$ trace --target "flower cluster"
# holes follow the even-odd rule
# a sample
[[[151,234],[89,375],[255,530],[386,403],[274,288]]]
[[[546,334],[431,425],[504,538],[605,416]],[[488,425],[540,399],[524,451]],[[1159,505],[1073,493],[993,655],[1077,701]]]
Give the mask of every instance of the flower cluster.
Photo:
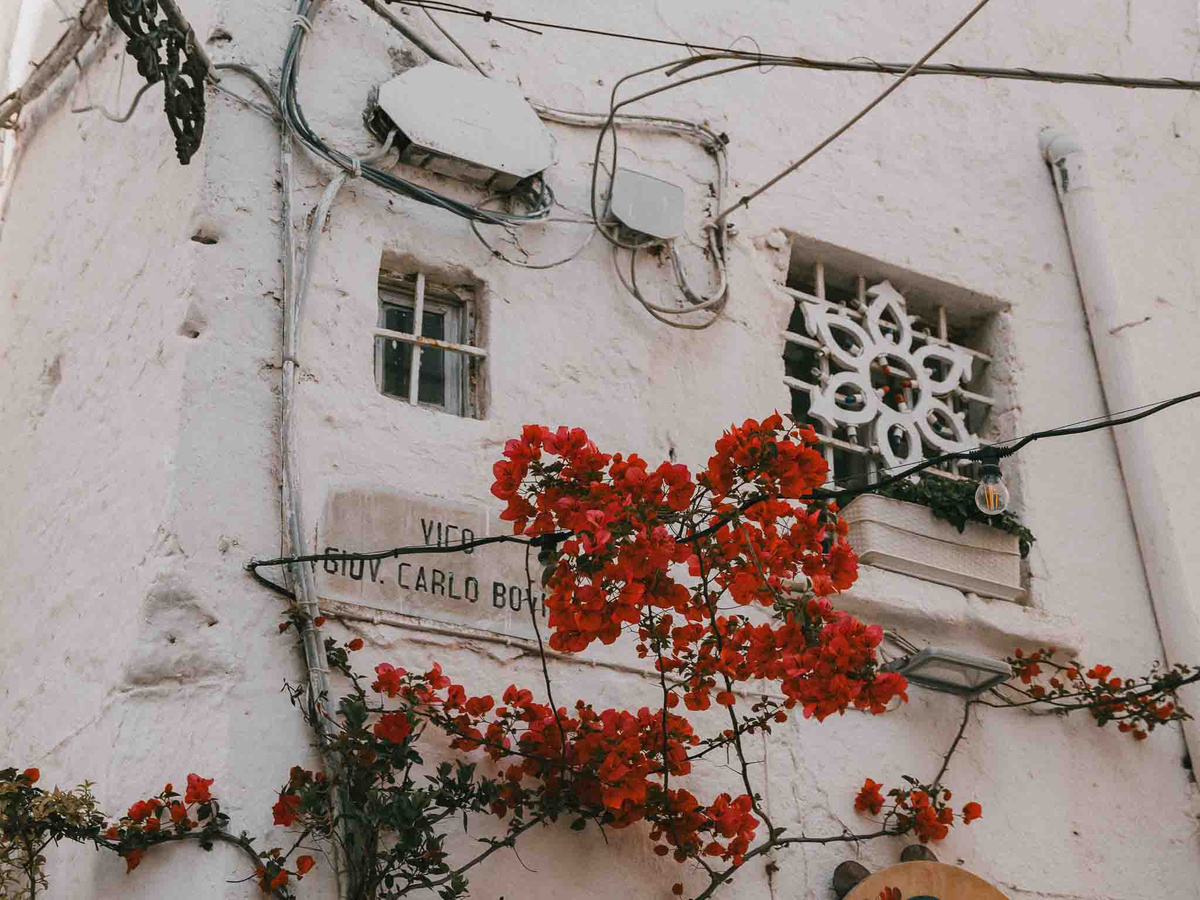
[[[884,785],[869,778],[865,780],[855,799],[854,808],[865,815],[878,816],[882,814],[884,827],[894,826],[896,833],[913,832],[922,843],[944,840],[957,817],[966,825],[982,816],[982,807],[976,802],[966,802],[958,816],[949,804],[953,793],[936,785],[923,784],[908,776],[902,776],[908,787],[890,789],[885,796],[881,791]]]
[[[700,742],[686,717],[644,707],[635,712],[607,709],[599,712],[580,699],[571,711],[535,701],[532,691],[509,685],[498,706],[492,696],[469,697],[462,686],[451,682],[438,665],[421,675],[383,662],[377,668],[372,690],[388,698],[400,698],[405,707],[381,712],[372,729],[377,738],[395,743],[409,742],[418,732],[413,722],[430,721],[452,737],[451,747],[467,752],[481,750],[494,761],[508,761],[490,810],[502,819],[515,807],[552,798],[608,827],[623,828],[645,819],[652,823],[651,835],[661,856],[673,852],[680,862],[703,853],[726,860],[741,860],[758,825],[749,796],[722,795],[706,807],[685,790],[664,789],[662,777],[686,776],[692,769],[688,751]]]
[[[127,872],[132,872],[142,861],[145,851],[153,845],[179,839],[197,831],[208,833],[222,829],[228,820],[219,807],[210,790],[214,781],[192,773],[187,776],[184,795],[177,793],[172,783],[167,783],[159,794],[135,801],[118,821],[108,824],[102,836],[125,859]]]
[[[281,848],[273,848],[260,854],[263,861],[255,870],[254,877],[262,893],[270,894],[286,886],[293,875],[299,881],[316,866],[315,858],[310,855],[301,855],[296,858],[293,869],[287,868],[287,859]]]
[[[1115,721],[1120,732],[1129,734],[1135,741],[1145,740],[1156,727],[1171,722],[1186,720],[1192,718],[1178,703],[1173,691],[1193,678],[1195,669],[1180,663],[1164,670],[1156,661],[1148,674],[1135,679],[1115,677],[1111,666],[1099,664],[1087,668],[1077,661],[1061,662],[1056,660],[1057,648],[1050,647],[1029,652],[1019,649],[1007,660],[1023,687],[1011,683],[1005,686],[1010,692],[1003,698],[1011,705],[1024,705],[1036,702],[1066,710],[1087,708],[1100,727]],[[1013,693],[1028,699],[1012,700]]]
[[[535,536],[569,532],[547,577],[552,648],[577,653],[596,640],[612,644],[626,625],[639,625],[644,610],[671,610],[687,624],[706,620],[712,607],[712,592],[729,593],[737,603],[771,605],[780,586],[804,576],[819,596],[850,587],[856,575],[856,558],[842,537],[828,533],[822,521],[823,509],[809,510],[806,500],[827,475],[825,458],[810,445],[816,438],[811,429],[786,428],[777,413],[760,423],[751,419],[723,434],[705,471],[694,479],[686,466],[665,462],[653,470],[639,456],[602,453],[583,430],[529,425],[505,447],[503,459],[495,464],[493,494],[508,503],[501,517],[513,523],[515,532]],[[705,587],[684,583],[676,567],[684,562]],[[702,525],[709,534],[698,540],[695,527]]]
[[[722,435],[706,468],[695,480],[685,466],[665,462],[653,471],[640,457],[602,453],[582,430],[526,425],[521,438],[509,441],[494,471],[493,493],[508,503],[504,514],[518,533],[568,535],[554,553],[546,578],[551,648],[568,652],[584,651],[594,640],[612,644],[626,628],[637,628],[639,656],[655,653],[658,670],[684,683],[682,701],[693,712],[709,708],[715,690],[719,702],[730,705],[732,682],[766,679],[779,682],[790,704],[819,719],[851,707],[879,712],[907,686],[901,676],[876,672],[875,651],[883,633],[833,608],[823,598],[854,584],[858,564],[834,507],[812,503],[810,494],[828,474],[824,457],[811,446],[816,437],[810,428],[787,427],[777,413],[760,422],[749,420]],[[775,621],[752,625],[750,615],[716,615],[724,596],[740,607],[774,607]],[[809,602],[789,603],[786,597],[808,585]]]

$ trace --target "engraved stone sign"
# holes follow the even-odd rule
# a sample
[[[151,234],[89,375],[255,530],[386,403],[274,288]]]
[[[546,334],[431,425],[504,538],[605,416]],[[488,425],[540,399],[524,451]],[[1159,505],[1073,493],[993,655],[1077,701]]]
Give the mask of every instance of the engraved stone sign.
[[[317,532],[317,553],[360,553],[415,546],[437,551],[376,560],[328,560],[314,565],[319,597],[350,603],[373,610],[418,617],[452,625],[462,625],[516,637],[534,638],[529,607],[534,606],[544,638],[547,634],[545,605],[535,549],[529,562],[535,585],[532,594],[528,591],[525,565],[526,547],[513,544],[495,544],[454,552],[454,548],[493,534],[510,534],[512,528],[482,507],[441,502],[377,490],[341,490],[330,493]]]

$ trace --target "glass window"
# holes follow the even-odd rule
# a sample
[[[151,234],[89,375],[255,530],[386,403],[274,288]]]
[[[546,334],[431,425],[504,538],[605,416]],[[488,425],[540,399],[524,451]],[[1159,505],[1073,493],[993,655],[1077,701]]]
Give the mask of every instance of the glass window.
[[[469,305],[449,290],[426,284],[420,332],[414,330],[416,300],[415,287],[406,282],[380,284],[378,331],[418,336],[421,340],[417,371],[417,401],[420,405],[462,416],[473,415],[471,383],[473,367],[482,361],[483,354],[469,344]],[[384,396],[410,401],[412,369],[415,343],[377,332],[375,343],[376,384]]]

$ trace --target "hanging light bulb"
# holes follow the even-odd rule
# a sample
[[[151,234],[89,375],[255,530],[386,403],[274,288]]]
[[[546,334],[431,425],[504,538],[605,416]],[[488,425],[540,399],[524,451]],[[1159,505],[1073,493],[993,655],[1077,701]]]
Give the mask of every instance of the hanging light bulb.
[[[993,462],[983,464],[981,472],[981,478],[975,494],[975,501],[978,508],[987,515],[998,515],[1006,510],[1010,501],[1010,493],[1004,482],[999,465]]]

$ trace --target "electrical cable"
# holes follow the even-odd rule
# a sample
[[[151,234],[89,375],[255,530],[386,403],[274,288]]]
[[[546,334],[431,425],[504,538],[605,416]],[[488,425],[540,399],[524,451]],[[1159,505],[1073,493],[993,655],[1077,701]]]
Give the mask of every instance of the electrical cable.
[[[760,187],[739,199],[735,204],[717,214],[715,221],[722,224],[735,209],[747,207],[751,201],[763,194],[785,178],[793,173],[834,142],[877,107],[910,78],[915,72],[952,39],[985,7],[989,4],[991,0],[981,0],[944,36],[914,64],[850,119],[815,146],[798,160],[790,164]]]
[[[449,64],[449,60],[441,54],[424,40],[390,11],[386,7],[379,5],[378,0],[361,0],[365,5],[383,18],[396,30],[428,56],[436,61]]]
[[[644,298],[637,285],[636,276],[636,256],[638,251],[630,251],[630,276],[628,281],[621,269],[619,256],[620,248],[613,246],[612,252],[615,271],[626,290],[639,301],[648,314],[661,323],[684,330],[703,330],[709,327],[719,319],[723,310],[723,305],[709,304],[716,307],[716,312],[706,321],[702,323],[681,322],[667,317],[674,315],[681,315],[698,311],[697,307],[687,308],[672,308],[662,307],[651,303]]]
[[[459,52],[479,73],[485,77],[490,77],[488,74],[458,40],[445,28],[443,27],[428,9],[423,9],[424,13],[430,21],[435,27]]]
[[[553,192],[545,182],[538,176],[522,184],[524,199],[532,205],[528,214],[512,214],[488,212],[428,189],[370,165],[362,165],[353,157],[328,145],[310,125],[298,100],[296,87],[299,61],[307,34],[312,29],[311,18],[319,10],[322,0],[298,0],[297,11],[284,57],[280,80],[282,109],[291,129],[310,152],[338,168],[363,177],[384,189],[424,204],[435,206],[467,219],[496,225],[519,224],[540,220],[549,215],[553,204]]]
[[[426,11],[431,10],[478,18],[516,27],[520,25],[685,49],[691,51],[708,51],[720,58],[742,58],[755,60],[755,66],[768,65],[856,73],[901,74],[912,67],[911,63],[880,63],[865,57],[855,57],[848,61],[825,60],[791,55],[737,51],[724,47],[697,42],[673,40],[629,33],[573,26],[568,24],[524,19],[473,9],[464,5],[420,0],[394,0]],[[914,75],[937,75],[1081,85],[1141,89],[1200,91],[1200,81],[1168,77],[1156,78],[1130,77],[1093,73],[1075,73],[1041,70],[1028,67],[991,67],[951,64],[926,65],[919,66]],[[709,57],[696,55],[697,62]],[[362,0],[371,5],[375,0]]]
[[[673,242],[654,238],[636,244],[623,241],[601,224],[598,208],[598,173],[603,168],[608,178],[607,196],[611,198],[615,182],[619,145],[615,124],[621,108],[664,90],[670,90],[718,73],[709,73],[684,79],[667,86],[642,93],[618,102],[617,95],[622,86],[633,78],[673,67],[685,61],[677,60],[625,75],[615,83],[610,94],[610,110],[600,127],[594,152],[590,192],[591,211],[600,232],[614,249],[614,265],[621,284],[657,321],[688,330],[700,330],[711,326],[720,316],[728,289],[724,252],[723,229],[708,222],[709,248],[718,272],[719,288],[708,297],[694,291],[687,280]],[[661,307],[654,308],[645,299],[636,285],[636,252],[653,247],[666,247],[671,254],[677,286],[693,308],[680,310]],[[714,188],[716,209],[720,209],[723,188],[727,175],[724,156],[726,141],[705,127],[699,134],[710,141],[705,142],[716,160],[717,178]],[[664,317],[697,310],[715,305],[718,311],[711,319],[701,324],[680,322]],[[618,249],[629,250],[631,274],[627,281],[622,271],[617,253]],[[600,159],[606,136],[611,140],[612,168],[604,167]]]
[[[71,114],[80,114],[95,111],[100,112],[103,117],[114,123],[121,124],[128,122],[136,110],[142,98],[149,90],[161,82],[147,82],[136,93],[128,110],[124,115],[113,113],[100,104],[92,104],[82,107],[69,109]]]
[[[491,536],[452,546],[413,545],[366,553],[343,552],[305,555],[248,561],[245,569],[269,587],[277,591],[279,586],[264,579],[256,572],[259,567],[289,566],[326,561],[373,561],[402,556],[470,551],[478,547],[501,543],[511,543],[540,548],[552,548],[572,535],[568,532],[554,532],[530,538],[508,535]],[[1010,455],[1029,443],[1043,438],[1067,436],[1128,424],[1148,417],[1180,403],[1200,398],[1200,390],[1153,404],[1133,408],[1128,416],[1124,412],[1114,414],[1117,418],[1108,417],[1103,421],[1083,420],[1092,423],[1062,426],[1033,433],[1012,441],[1016,446],[1007,449],[1004,455]],[[716,532],[733,517],[761,501],[762,497],[750,497],[736,511],[718,516],[720,521],[682,538],[680,542],[694,542]],[[969,458],[980,451],[963,451],[928,460],[929,465],[948,458]],[[881,482],[853,494],[870,493],[916,471],[914,469],[886,482]],[[849,492],[829,495],[833,499],[845,497]],[[825,499],[814,490],[814,498]]]
[[[566,256],[548,263],[534,263],[510,258],[487,240],[479,229],[477,222],[472,220],[469,225],[474,235],[493,257],[513,266],[533,270],[548,270],[568,263],[578,258],[591,243],[598,230],[594,222],[583,220],[573,224],[585,224],[589,226],[588,233],[582,244]],[[491,195],[480,203],[480,207],[496,199],[498,195]],[[557,221],[551,218],[546,221]]]
[[[716,228],[708,226],[708,248],[717,262],[719,286],[712,295],[706,296],[696,291],[689,282],[674,242],[649,241],[645,246],[668,246],[677,283],[686,299],[695,305],[692,309],[676,310],[658,307],[657,311],[672,315],[700,310],[722,302],[727,290],[727,279],[720,240]],[[623,124],[636,124],[700,138],[713,154],[717,164],[716,205],[720,209],[722,187],[727,176],[724,161],[725,141],[704,125],[672,117],[627,115],[618,117]],[[595,181],[593,178],[592,230],[582,244],[567,256],[548,263],[532,263],[511,259],[486,240],[473,220],[470,224],[476,237],[495,258],[514,266],[535,270],[545,270],[573,261],[589,246],[596,232],[600,231],[613,245],[622,243],[611,236],[596,218],[594,195]],[[602,128],[600,142],[606,128],[612,127],[614,142],[614,169],[610,176],[610,194],[616,162],[616,124],[618,118],[610,109],[610,116],[582,112],[558,110],[530,101],[531,105],[542,119],[578,126]],[[482,76],[489,77],[480,65],[453,35],[425,8],[425,15]],[[617,271],[627,290],[654,314],[636,287],[636,275],[632,277],[633,286],[626,282],[618,264]],[[479,203],[481,209],[497,197],[492,196]],[[711,321],[701,326],[690,325],[686,327],[709,327]]]
[[[1135,422],[1178,404],[1200,397],[1200,390],[1146,406],[1136,407],[1129,411],[1113,414],[1098,420],[1085,420],[1081,423],[1036,432],[1020,437],[985,445],[973,450],[956,451],[929,458],[908,467],[902,472],[865,486],[837,491],[817,489],[813,496],[822,499],[834,499],[842,502],[867,493],[873,493],[941,463],[956,460],[997,460],[1014,454],[1032,442],[1046,438],[1076,435]],[[893,466],[883,471],[902,467]],[[843,478],[833,482],[848,480]]]
[[[223,63],[212,66],[213,70],[229,70],[238,72],[252,79],[271,99],[273,108],[269,108],[235,92],[222,83],[210,82],[216,90],[229,96],[247,106],[274,120],[279,121],[279,98],[273,87],[260,75],[250,67],[239,63]],[[126,113],[116,115],[100,104],[90,104],[86,106],[70,109],[71,114],[80,114],[95,111],[110,121],[119,124],[125,124],[130,120],[145,94],[153,87],[163,82],[148,82],[139,89]]]

